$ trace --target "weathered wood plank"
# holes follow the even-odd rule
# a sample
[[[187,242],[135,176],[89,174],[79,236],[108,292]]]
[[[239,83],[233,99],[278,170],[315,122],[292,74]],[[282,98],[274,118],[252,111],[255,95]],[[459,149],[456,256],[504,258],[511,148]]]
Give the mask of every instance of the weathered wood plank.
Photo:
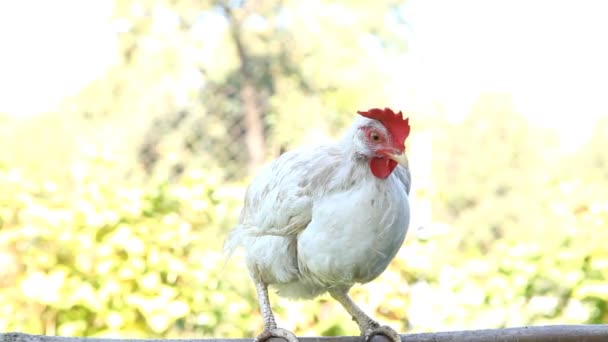
[[[552,326],[538,326],[498,329],[471,330],[430,333],[412,334],[402,335],[402,342],[551,342],[608,342],[608,325],[554,325]],[[117,339],[95,338],[68,337],[33,335],[21,333],[0,333],[0,342],[249,342],[253,339],[222,339],[218,338],[204,339]],[[338,337],[299,337],[300,342],[361,342],[361,338],[357,336],[342,336]],[[382,336],[375,336],[371,342],[388,342],[386,338]],[[285,342],[281,339],[273,338],[270,342]]]

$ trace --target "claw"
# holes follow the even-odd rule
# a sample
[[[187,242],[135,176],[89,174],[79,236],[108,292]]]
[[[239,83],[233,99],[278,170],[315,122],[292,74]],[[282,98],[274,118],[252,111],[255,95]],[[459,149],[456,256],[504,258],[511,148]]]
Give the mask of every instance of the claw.
[[[254,338],[253,342],[264,342],[273,337],[282,338],[288,342],[299,342],[296,336],[290,331],[285,329],[279,328],[272,329],[266,330],[256,337]]]
[[[388,326],[378,326],[371,329],[367,330],[365,334],[365,342],[372,342],[373,337],[377,335],[382,335],[386,337],[393,342],[401,342],[401,338],[400,336],[395,330]]]

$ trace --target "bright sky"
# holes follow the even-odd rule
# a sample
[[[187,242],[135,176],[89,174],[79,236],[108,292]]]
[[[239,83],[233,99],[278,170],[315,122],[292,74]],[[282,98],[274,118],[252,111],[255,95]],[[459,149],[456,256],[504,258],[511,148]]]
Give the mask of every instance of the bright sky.
[[[113,10],[112,1],[100,0],[55,0],[51,1],[37,0],[21,0],[17,1],[0,1],[0,113],[4,112],[16,115],[31,115],[51,110],[66,96],[77,92],[80,88],[101,75],[116,57],[115,36],[108,19]]]
[[[608,0],[566,0],[407,0],[403,15],[411,30],[407,38],[410,50],[407,56],[398,62],[401,73],[395,73],[395,97],[409,103],[397,103],[403,108],[412,108],[412,101],[422,106],[441,103],[451,117],[458,118],[467,113],[471,103],[481,92],[511,92],[518,110],[534,121],[557,128],[571,138],[567,144],[581,143],[588,134],[596,117],[608,114]],[[73,93],[92,79],[99,77],[115,58],[115,34],[108,19],[112,11],[112,2],[104,0],[0,1],[0,111],[16,114],[33,114],[51,109],[67,94]],[[412,95],[403,97],[404,89]]]
[[[447,107],[448,114],[458,118],[468,111],[471,103],[480,92],[505,92],[512,93],[517,110],[535,122],[558,129],[572,148],[585,141],[597,116],[608,116],[608,1],[572,0],[568,1],[520,0],[501,1],[495,0],[409,0],[403,14],[412,29],[411,54],[400,81],[415,89],[418,101],[429,103],[437,101]]]

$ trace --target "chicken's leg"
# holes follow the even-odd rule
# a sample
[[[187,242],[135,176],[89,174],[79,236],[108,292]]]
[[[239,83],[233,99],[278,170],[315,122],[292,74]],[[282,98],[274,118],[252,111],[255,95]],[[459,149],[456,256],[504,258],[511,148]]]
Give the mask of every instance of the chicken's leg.
[[[284,339],[289,342],[298,342],[298,340],[294,334],[288,330],[277,327],[270,303],[268,293],[267,284],[260,281],[255,281],[255,284],[260,308],[264,323],[264,331],[254,339],[254,342],[262,342],[267,340],[272,337],[279,337]]]
[[[394,342],[401,342],[401,337],[395,330],[387,326],[380,326],[378,322],[373,319],[363,312],[353,301],[348,294],[348,289],[338,289],[330,291],[330,295],[341,304],[352,317],[353,319],[358,325],[361,331],[361,335],[365,337],[365,341],[369,341],[372,336],[380,334],[388,337]]]

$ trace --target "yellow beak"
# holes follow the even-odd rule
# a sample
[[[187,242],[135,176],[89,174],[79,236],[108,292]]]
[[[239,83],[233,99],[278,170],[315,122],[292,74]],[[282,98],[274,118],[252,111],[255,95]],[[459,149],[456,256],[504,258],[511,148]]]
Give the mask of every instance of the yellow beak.
[[[404,151],[400,153],[396,154],[389,154],[388,156],[393,160],[405,167],[407,168],[409,164],[407,156]]]

